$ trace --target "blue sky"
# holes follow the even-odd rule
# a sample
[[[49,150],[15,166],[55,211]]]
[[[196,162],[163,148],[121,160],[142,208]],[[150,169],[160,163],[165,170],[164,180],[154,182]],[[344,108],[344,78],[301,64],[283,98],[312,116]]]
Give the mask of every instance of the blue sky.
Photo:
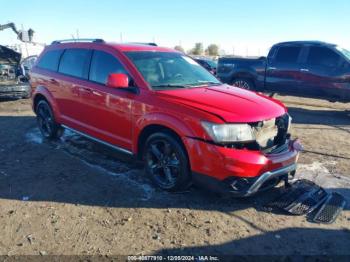
[[[205,45],[216,43],[228,53],[255,55],[264,55],[269,47],[276,42],[290,40],[321,40],[336,43],[350,49],[349,27],[350,23],[350,0],[334,0],[330,1],[314,0],[304,0],[280,1],[266,0],[262,1],[254,0],[239,1],[229,0],[178,0],[174,1],[158,0],[137,1],[103,0],[96,1],[82,0],[58,0],[54,1],[46,0],[1,0],[0,19],[1,25],[12,20],[19,28],[23,24],[24,28],[32,27],[36,32],[36,41],[48,43],[55,39],[71,38],[72,34],[76,35],[78,29],[80,37],[100,37],[106,40],[119,42],[122,34],[122,41],[155,41],[161,45],[172,47],[180,43],[187,49],[191,48],[195,42],[201,42]],[[9,31],[2,31],[0,35],[0,44],[6,44],[16,42],[16,36]]]

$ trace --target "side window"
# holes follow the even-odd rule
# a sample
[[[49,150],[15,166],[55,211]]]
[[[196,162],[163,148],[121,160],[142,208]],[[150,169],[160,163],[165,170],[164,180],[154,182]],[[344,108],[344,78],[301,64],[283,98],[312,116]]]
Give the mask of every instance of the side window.
[[[340,56],[332,50],[328,48],[324,47],[310,47],[308,56],[307,60],[307,64],[311,65],[315,65],[332,67],[337,66],[340,58]]]
[[[287,63],[296,63],[301,50],[301,47],[293,46],[283,46],[278,49],[275,59],[276,62]]]
[[[95,50],[92,58],[90,70],[89,80],[99,83],[104,84],[106,84],[107,80],[109,74],[114,73],[126,73],[126,71],[118,60],[117,58],[110,54],[102,51],[99,51]]]
[[[40,68],[49,70],[53,71],[57,71],[58,69],[59,60],[63,51],[64,50],[53,50],[45,53],[38,62],[37,66]]]
[[[61,59],[61,61],[59,67],[59,72],[65,74],[76,77],[88,79],[88,73],[91,54],[91,50],[85,49],[67,49],[64,53]]]
[[[270,50],[268,54],[268,58],[272,58],[274,56],[277,49],[276,45],[275,47],[274,45]]]

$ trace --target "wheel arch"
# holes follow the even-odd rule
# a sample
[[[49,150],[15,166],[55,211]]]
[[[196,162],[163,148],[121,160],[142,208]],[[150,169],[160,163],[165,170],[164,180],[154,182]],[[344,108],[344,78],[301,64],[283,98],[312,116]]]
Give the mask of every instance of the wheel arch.
[[[152,112],[144,115],[135,122],[135,125],[133,137],[133,151],[136,156],[140,157],[142,154],[142,150],[145,142],[147,138],[152,134],[160,131],[169,133],[173,135],[177,140],[184,148],[187,155],[188,147],[185,137],[195,137],[199,131],[193,125],[193,119],[183,119],[179,116],[165,112]]]
[[[59,110],[57,104],[54,99],[52,95],[46,87],[42,86],[38,86],[36,89],[32,99],[32,106],[33,110],[35,113],[37,105],[39,102],[39,101],[43,99],[48,102],[48,103],[52,109],[56,121],[58,120],[60,115]]]
[[[158,124],[152,123],[153,124],[146,125],[140,132],[137,139],[137,144],[136,153],[137,159],[141,160],[144,147],[148,137],[155,133],[166,133],[171,135],[176,141],[180,143],[180,144],[185,150],[185,152],[188,158],[188,154],[186,148],[186,147],[179,133],[177,132],[172,128],[166,125],[162,124]]]

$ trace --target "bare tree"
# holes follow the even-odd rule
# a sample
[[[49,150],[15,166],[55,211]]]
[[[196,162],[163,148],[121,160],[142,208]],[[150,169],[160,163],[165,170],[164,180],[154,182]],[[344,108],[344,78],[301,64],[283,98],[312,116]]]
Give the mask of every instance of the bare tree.
[[[179,45],[176,45],[174,48],[174,49],[183,53],[185,53],[185,51],[183,47]]]
[[[201,43],[196,43],[194,48],[189,51],[190,54],[195,55],[202,55],[204,53],[203,44]]]
[[[218,56],[219,54],[219,49],[218,45],[214,44],[210,44],[207,48],[206,50],[206,54],[210,55],[211,56]]]

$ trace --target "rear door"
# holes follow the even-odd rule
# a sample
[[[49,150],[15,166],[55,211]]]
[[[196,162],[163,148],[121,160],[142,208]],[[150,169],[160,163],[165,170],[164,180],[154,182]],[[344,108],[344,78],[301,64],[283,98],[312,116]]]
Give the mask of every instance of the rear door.
[[[307,48],[307,52],[305,60],[302,65],[301,72],[301,81],[300,86],[303,93],[314,96],[335,97],[341,96],[341,89],[339,92],[339,88],[342,81],[342,77],[344,69],[341,68],[345,61],[341,56],[332,49],[328,47],[324,46],[310,46]]]
[[[301,58],[302,45],[283,45],[274,50],[274,54],[268,58],[268,62],[266,70],[266,81],[265,85],[268,90],[284,93],[293,93],[298,92],[299,80],[299,62]]]
[[[80,98],[80,93],[84,93],[87,92],[86,86],[88,83],[88,75],[91,56],[91,50],[79,48],[71,48],[65,50],[61,58],[58,71],[60,74],[60,89],[58,101],[64,123],[78,130],[85,131],[85,126],[82,120],[82,105]]]
[[[60,87],[59,75],[57,72],[60,58],[64,50],[57,49],[59,50],[51,50],[47,51],[41,56],[39,61],[34,67],[30,75],[31,77],[31,82],[33,89],[39,86],[43,86],[47,88],[51,94],[55,99],[58,105],[60,104],[60,96],[61,98]],[[56,117],[60,117],[59,113]],[[59,106],[59,112],[61,111]]]

